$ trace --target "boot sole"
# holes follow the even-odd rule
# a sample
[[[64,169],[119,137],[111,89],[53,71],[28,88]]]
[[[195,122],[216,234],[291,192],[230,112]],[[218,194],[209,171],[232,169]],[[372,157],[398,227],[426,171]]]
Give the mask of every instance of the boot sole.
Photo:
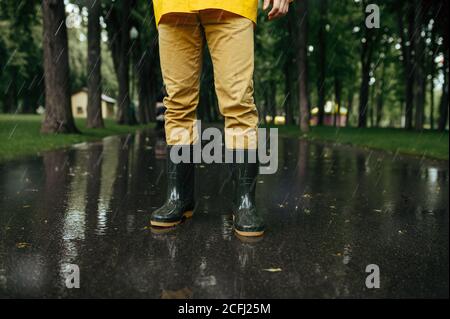
[[[245,237],[259,237],[264,235],[265,231],[250,232],[240,231],[235,228],[234,231],[239,235]],[[235,217],[233,214],[233,223],[235,218]]]
[[[152,226],[168,228],[169,227],[173,227],[180,224],[184,219],[187,219],[192,218],[193,214],[193,211],[186,211],[183,215],[182,219],[178,220],[180,221],[170,222],[163,222],[153,221],[151,220],[150,222]]]
[[[245,237],[259,237],[264,235],[264,231],[254,232],[243,232],[236,229],[235,228],[235,232],[239,235]]]

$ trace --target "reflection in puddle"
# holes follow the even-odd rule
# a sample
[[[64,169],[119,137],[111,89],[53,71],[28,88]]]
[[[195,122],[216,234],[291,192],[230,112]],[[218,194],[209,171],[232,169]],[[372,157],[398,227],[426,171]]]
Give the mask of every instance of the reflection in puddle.
[[[295,139],[282,139],[279,144],[280,170],[274,175],[261,177],[258,186],[257,202],[266,217],[269,230],[264,238],[243,238],[234,234],[229,210],[232,187],[226,181],[225,168],[219,165],[203,165],[197,171],[196,195],[199,199],[193,219],[175,228],[167,230],[149,228],[148,220],[151,210],[162,204],[165,194],[165,145],[163,140],[150,132],[132,136],[108,138],[101,143],[87,144],[68,150],[46,153],[40,158],[0,165],[0,296],[37,297],[90,297],[211,298],[434,297],[448,296],[448,264],[448,165],[424,162],[382,154],[328,146]],[[365,265],[378,262],[382,268],[386,289],[376,293],[362,290]],[[61,288],[65,266],[72,263],[79,264],[82,276],[82,293]],[[18,248],[17,243],[30,243],[26,248]],[[263,269],[281,269],[272,272]]]
[[[214,286],[216,285],[217,281],[216,282],[216,277],[212,275],[207,275],[207,258],[202,256],[199,268],[199,274],[195,281],[195,284],[200,287],[203,288]]]
[[[97,227],[95,230],[95,234],[100,236],[105,235],[107,228],[107,214],[108,214],[107,210],[107,206],[102,203],[100,203],[99,206],[97,223]]]
[[[436,183],[438,179],[438,169],[434,168],[428,168],[428,181],[432,184]]]

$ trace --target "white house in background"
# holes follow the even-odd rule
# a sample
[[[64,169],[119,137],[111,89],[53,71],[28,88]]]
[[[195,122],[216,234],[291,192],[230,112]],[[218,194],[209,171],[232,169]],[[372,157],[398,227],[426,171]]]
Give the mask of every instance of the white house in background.
[[[73,94],[71,98],[72,106],[72,113],[75,118],[87,118],[88,91],[85,87],[79,91]],[[116,100],[104,94],[103,93],[101,97],[102,101],[102,115],[104,119],[115,119],[117,112]]]

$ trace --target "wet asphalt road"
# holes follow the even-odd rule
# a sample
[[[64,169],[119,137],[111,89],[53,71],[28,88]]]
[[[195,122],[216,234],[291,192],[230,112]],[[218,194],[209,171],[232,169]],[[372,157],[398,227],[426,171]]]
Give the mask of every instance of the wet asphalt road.
[[[366,151],[289,139],[280,139],[278,174],[259,177],[257,201],[266,218],[268,229],[266,236],[259,240],[244,240],[234,236],[229,208],[231,190],[227,181],[226,171],[222,165],[198,165],[196,194],[199,201],[193,219],[172,230],[162,231],[149,228],[149,213],[163,203],[165,191],[165,149],[163,141],[148,131],[135,136],[106,138],[103,142],[79,145],[73,148],[45,153],[41,156],[0,164],[0,297],[74,298],[107,297],[142,298],[358,298],[449,297],[449,210],[448,193],[449,177],[448,162],[438,162],[371,151]],[[80,289],[67,289],[65,285],[66,267],[70,263],[80,267]],[[380,267],[380,289],[367,289],[365,267],[374,263]]]

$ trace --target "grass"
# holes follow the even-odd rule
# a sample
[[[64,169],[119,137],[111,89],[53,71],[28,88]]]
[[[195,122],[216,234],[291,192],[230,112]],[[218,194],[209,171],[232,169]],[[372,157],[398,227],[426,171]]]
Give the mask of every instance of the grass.
[[[40,126],[42,121],[42,117],[38,115],[0,115],[0,162],[13,159],[19,158],[24,156],[37,154],[43,151],[65,147],[73,144],[98,140],[110,135],[120,135],[132,133],[139,129],[148,128],[150,125],[143,125],[131,126],[119,125],[112,120],[105,120],[105,129],[90,129],[86,128],[86,122],[84,119],[76,120],[77,127],[81,130],[82,134],[40,134]]]
[[[406,131],[401,129],[387,128],[363,128],[365,129],[351,128],[317,127],[313,127],[310,133],[302,135],[297,127],[293,126],[279,126],[279,135],[305,138],[311,140],[318,140],[348,144],[356,146],[382,150],[391,152],[419,156],[423,156],[434,159],[445,160],[449,160],[449,132],[440,132],[427,130],[422,132]]]
[[[449,160],[449,132],[442,133],[434,131],[415,132],[398,129],[378,128],[367,128],[363,129],[353,128],[313,127],[310,133],[302,135],[296,126],[278,126],[280,135],[315,140],[320,140],[376,149],[443,160]],[[128,134],[140,129],[148,128],[150,125],[125,126],[116,124],[113,120],[105,120],[106,129],[86,129],[85,120],[77,120],[76,124],[83,134],[53,135],[40,134],[40,125],[43,117],[36,115],[0,115],[0,162],[24,156],[37,154],[43,151],[64,147],[77,143],[98,140],[107,136]]]

